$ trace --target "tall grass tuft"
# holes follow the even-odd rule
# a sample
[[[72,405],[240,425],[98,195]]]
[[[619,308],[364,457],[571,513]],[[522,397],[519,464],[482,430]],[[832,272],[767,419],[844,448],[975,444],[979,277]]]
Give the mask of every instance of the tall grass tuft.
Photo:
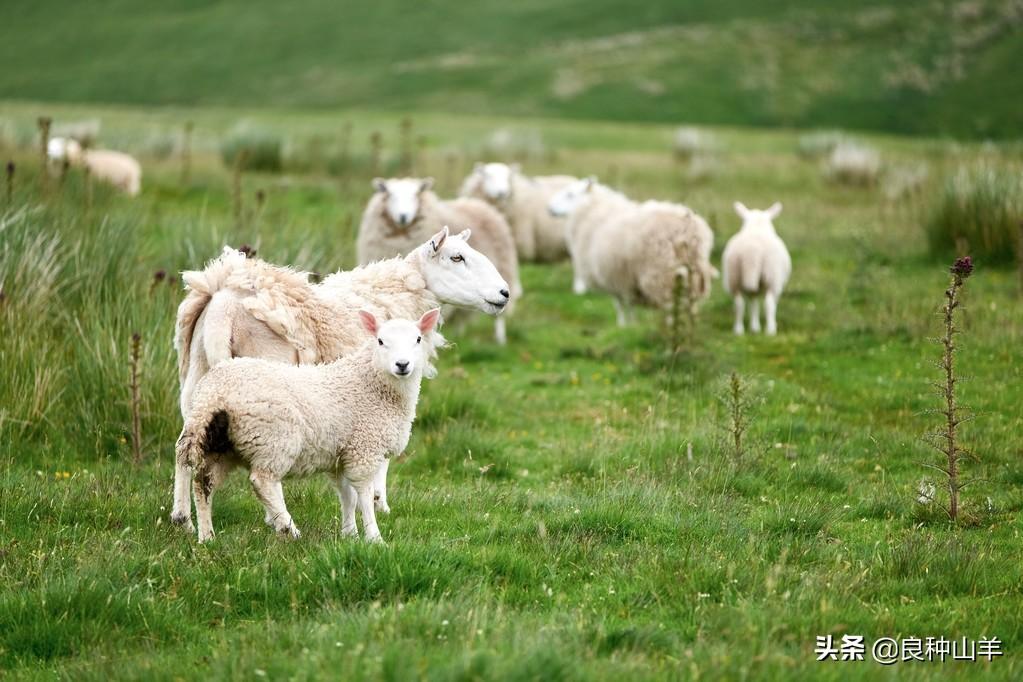
[[[1018,171],[987,165],[970,168],[960,168],[947,182],[925,226],[932,254],[946,256],[958,249],[968,249],[972,255],[992,264],[1011,264],[1016,257],[1019,235],[1018,223],[1023,217],[1023,176]]]
[[[243,170],[271,172],[280,172],[283,166],[282,157],[283,140],[281,136],[273,131],[249,122],[238,123],[226,136],[221,145],[221,154],[224,164],[233,169],[238,163],[240,157],[242,160]]]

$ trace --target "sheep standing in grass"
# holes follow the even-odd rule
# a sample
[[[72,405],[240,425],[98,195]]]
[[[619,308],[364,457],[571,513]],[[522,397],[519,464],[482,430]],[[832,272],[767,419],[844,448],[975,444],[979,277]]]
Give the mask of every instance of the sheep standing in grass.
[[[298,539],[299,531],[285,504],[281,482],[284,477],[323,472],[332,476],[342,507],[342,534],[357,535],[355,507],[360,509],[366,541],[383,542],[374,514],[373,480],[386,459],[403,451],[409,440],[424,371],[442,338],[433,331],[441,311],[435,307],[415,322],[399,318],[379,325],[372,312],[359,311],[364,329],[371,336],[352,354],[325,365],[292,366],[254,358],[235,359],[217,366],[201,380],[195,393],[192,412],[186,420],[177,444],[177,460],[198,472],[194,485],[198,522],[198,538],[201,543],[213,538],[212,495],[233,466],[246,466],[253,489],[265,508],[265,521],[279,533]]]
[[[491,204],[505,216],[511,229],[520,261],[533,262],[555,262],[565,259],[568,254],[565,236],[565,220],[551,215],[547,207],[550,198],[558,191],[576,179],[570,176],[541,176],[529,177],[522,175],[518,164],[490,163],[478,163],[471,174],[464,181],[460,191],[461,196],[479,198]]]
[[[733,297],[735,312],[734,332],[740,335],[744,333],[743,318],[746,298],[750,299],[750,330],[756,333],[760,332],[759,297],[764,299],[766,334],[776,335],[776,306],[791,273],[791,259],[784,243],[776,232],[772,221],[781,213],[782,205],[777,202],[765,211],[747,209],[741,202],[735,202],[734,207],[743,222],[740,231],[730,238],[726,245],[722,256],[723,282],[726,291]]]
[[[384,180],[379,178],[374,181],[375,193],[364,210],[357,240],[357,259],[363,265],[406,252],[445,225],[458,229],[471,226],[475,247],[492,261],[509,286],[502,296],[508,300],[507,313],[511,311],[522,293],[515,247],[507,221],[485,201],[465,197],[444,202],[431,190],[433,179],[404,178]],[[502,317],[495,320],[495,333],[498,344],[506,343],[506,322]],[[445,312],[446,317],[450,322],[452,314]]]
[[[362,326],[354,311],[366,309],[378,316],[416,318],[441,304],[472,308],[497,316],[507,303],[507,284],[490,261],[468,244],[469,231],[450,237],[446,227],[404,256],[328,276],[321,284],[310,285],[307,275],[266,263],[229,248],[203,270],[182,273],[189,291],[178,310],[174,343],[178,356],[181,413],[187,418],[192,408],[193,394],[200,379],[218,364],[235,357],[256,357],[291,364],[328,363],[357,349],[363,341]],[[179,460],[175,472],[174,500],[171,521],[191,529],[190,470]],[[387,512],[386,478],[388,466],[386,460],[376,483],[379,510]]]
[[[49,157],[55,161],[67,161],[70,165],[87,168],[90,174],[97,179],[110,184],[131,196],[139,195],[141,187],[141,167],[138,161],[129,155],[121,152],[101,149],[82,149],[81,145],[74,139],[56,137],[49,140],[47,152]]]
[[[567,232],[574,273],[573,290],[580,294],[593,287],[614,297],[619,327],[628,323],[630,305],[641,304],[666,310],[672,307],[676,276],[682,275],[694,306],[709,295],[711,278],[718,276],[709,259],[713,244],[713,232],[701,217],[682,205],[658,201],[636,202],[597,182],[594,177],[573,182],[554,195],[548,204],[551,214],[568,217]]]

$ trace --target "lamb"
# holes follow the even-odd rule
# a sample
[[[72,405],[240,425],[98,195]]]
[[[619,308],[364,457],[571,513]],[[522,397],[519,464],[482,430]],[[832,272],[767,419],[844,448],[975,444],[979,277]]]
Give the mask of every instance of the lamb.
[[[174,342],[178,355],[181,414],[189,416],[197,383],[214,366],[233,357],[256,357],[295,365],[330,362],[357,349],[363,340],[361,324],[353,312],[362,308],[381,316],[416,318],[440,304],[474,308],[495,316],[506,307],[508,285],[488,259],[469,245],[470,230],[450,237],[447,226],[403,258],[396,258],[328,276],[321,284],[309,285],[307,274],[271,265],[229,248],[202,271],[185,272],[182,276],[189,291],[178,309]],[[176,466],[172,522],[191,530],[190,471],[180,463]],[[387,513],[386,462],[377,479],[378,509]]]
[[[297,539],[301,535],[285,504],[281,480],[288,476],[328,473],[336,486],[342,509],[342,535],[358,536],[354,508],[359,505],[366,542],[383,542],[373,507],[373,481],[386,459],[403,451],[409,441],[423,374],[443,337],[433,331],[441,311],[435,307],[415,322],[398,318],[379,325],[371,311],[359,311],[363,329],[371,335],[356,352],[325,365],[292,366],[254,358],[233,359],[212,369],[197,386],[191,415],[186,420],[175,449],[178,461],[198,472],[194,485],[200,543],[213,539],[212,496],[232,468],[239,465],[247,467],[252,488],[265,507],[265,521],[281,534]]]
[[[516,301],[522,293],[515,247],[508,224],[500,213],[483,201],[470,198],[461,198],[448,201],[440,200],[432,190],[433,179],[400,178],[385,180],[378,178],[373,181],[375,191],[363,213],[357,241],[357,256],[359,263],[364,265],[382,258],[389,258],[398,253],[404,253],[444,225],[472,228],[478,250],[490,259],[510,286],[501,296],[508,299],[507,312],[511,312]],[[506,343],[506,325],[503,317],[495,319],[495,338],[500,345]],[[453,315],[445,311],[445,317],[450,321]]]
[[[81,144],[74,139],[56,137],[49,140],[47,151],[49,158],[56,161],[67,161],[72,165],[87,168],[90,174],[97,179],[108,183],[131,196],[139,195],[141,187],[141,167],[138,161],[127,154],[111,150],[97,149],[82,149]]]
[[[552,195],[576,179],[570,176],[540,176],[528,177],[520,173],[519,164],[489,163],[477,163],[473,172],[464,180],[459,196],[479,198],[491,204],[505,216],[512,231],[520,261],[535,262],[554,262],[564,260],[568,255],[565,234],[565,220],[551,215],[546,207]]]
[[[574,181],[555,194],[548,203],[551,214],[568,217],[566,230],[574,274],[573,290],[581,294],[592,287],[614,296],[618,326],[625,326],[629,318],[629,306],[638,303],[666,310],[672,307],[676,276],[683,276],[695,307],[709,295],[711,279],[717,276],[717,270],[709,263],[713,243],[713,233],[705,221],[686,206],[662,201],[636,202],[596,181],[595,177]]]
[[[764,299],[766,335],[775,335],[777,331],[776,318],[776,309],[778,301],[791,273],[791,258],[783,241],[776,232],[772,222],[782,211],[782,203],[775,203],[765,211],[749,209],[740,202],[735,202],[734,207],[743,222],[739,231],[729,239],[722,254],[723,285],[733,299],[735,312],[734,333],[740,335],[744,333],[743,317],[746,298],[750,299],[749,325],[754,334],[760,332],[759,297]]]

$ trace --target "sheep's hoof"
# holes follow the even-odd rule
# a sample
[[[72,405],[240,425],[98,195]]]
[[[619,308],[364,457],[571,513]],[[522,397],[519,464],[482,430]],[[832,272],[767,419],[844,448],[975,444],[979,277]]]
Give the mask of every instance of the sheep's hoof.
[[[351,528],[342,528],[341,533],[342,537],[349,538],[358,538],[358,532],[357,527],[353,525]]]
[[[736,335],[740,336],[744,335],[744,328],[740,326],[735,326],[734,328],[733,326],[733,331]]]
[[[377,545],[381,546],[385,546],[386,544],[381,535],[377,534],[372,536],[366,536],[365,541],[369,544]]]
[[[378,496],[374,501],[375,510],[379,513],[385,514],[389,514],[391,510],[386,501],[382,500]]]
[[[277,529],[279,535],[287,539],[292,539],[296,540],[300,538],[301,534],[298,528],[293,523],[284,527]]]
[[[190,515],[182,512],[175,512],[171,514],[170,520],[173,524],[182,528],[190,533],[195,531]]]
[[[211,530],[207,532],[200,531],[198,534],[198,541],[201,545],[214,539],[214,532]]]

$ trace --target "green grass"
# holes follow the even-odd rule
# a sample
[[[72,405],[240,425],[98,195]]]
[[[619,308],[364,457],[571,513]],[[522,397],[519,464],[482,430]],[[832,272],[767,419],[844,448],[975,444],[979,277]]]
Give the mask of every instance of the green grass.
[[[816,635],[1001,637],[1008,655],[991,663],[898,664],[899,678],[928,680],[970,674],[989,679],[1019,679],[1023,572],[1019,559],[1023,436],[1019,304],[1014,273],[979,266],[964,292],[966,311],[958,366],[970,379],[960,391],[978,418],[963,426],[963,443],[981,458],[968,464],[967,523],[957,529],[915,501],[925,461],[938,461],[920,437],[933,429],[939,307],[948,264],[929,255],[920,202],[884,203],[878,190],[835,186],[797,152],[798,132],[717,129],[719,167],[714,175],[692,183],[670,154],[670,127],[418,115],[415,124],[430,142],[419,164],[449,191],[460,178],[446,179],[449,150],[460,150],[455,170],[467,171],[470,151],[497,127],[540,129],[554,156],[526,170],[586,173],[614,168],[623,187],[637,196],[681,199],[711,220],[719,249],[739,225],[730,203],[786,204],[777,226],[792,251],[795,275],[780,304],[778,338],[731,336],[731,304],[718,288],[700,316],[698,342],[671,359],[660,316],[646,311],[634,327],[617,330],[608,298],[571,295],[568,265],[523,267],[525,299],[509,323],[509,346],[494,347],[488,322],[479,318],[441,355],[439,377],[425,386],[408,458],[391,467],[391,515],[381,520],[386,548],[342,540],[336,499],[325,479],[288,481],[285,495],[304,537],[289,543],[273,537],[244,478],[237,474],[216,496],[217,541],[206,547],[169,525],[173,445],[179,426],[171,332],[180,292],[152,276],[197,266],[227,244],[257,244],[261,257],[321,272],[352,264],[353,226],[369,193],[369,177],[246,174],[244,195],[267,189],[267,205],[236,229],[229,202],[230,176],[218,159],[216,138],[239,117],[230,109],[160,110],[6,104],[0,112],[26,126],[41,109],[73,118],[98,115],[131,146],[180,120],[196,120],[196,156],[191,186],[181,187],[176,159],[145,158],[144,194],[135,202],[98,188],[89,211],[76,173],[40,196],[31,151],[13,150],[18,166],[15,206],[0,219],[0,377],[0,667],[13,679],[247,678],[528,679],[875,679],[888,672],[872,662],[818,664],[812,652]],[[735,464],[726,448],[720,388],[733,369],[757,388],[747,457]],[[967,147],[952,152],[933,141],[870,137],[887,158],[930,163],[929,194],[960,163],[993,153]],[[129,464],[128,345],[133,330],[143,334],[143,466]],[[254,119],[300,139],[338,125],[326,114],[264,111]],[[397,118],[354,112],[355,130],[396,130]]]
[[[1023,118],[1017,94],[1023,90],[1023,76],[1017,66],[1023,54],[1017,5],[1001,0],[954,3],[941,0],[851,1],[654,0],[637,5],[610,0],[584,0],[457,3],[449,0],[411,6],[401,0],[341,4],[327,0],[282,4],[270,0],[142,3],[113,0],[90,3],[14,0],[6,3],[0,53],[0,90],[6,98],[143,105],[247,105],[304,108],[362,107],[367,102],[394,111],[434,110],[465,113],[763,126],[834,127],[973,137],[1018,137]]]

